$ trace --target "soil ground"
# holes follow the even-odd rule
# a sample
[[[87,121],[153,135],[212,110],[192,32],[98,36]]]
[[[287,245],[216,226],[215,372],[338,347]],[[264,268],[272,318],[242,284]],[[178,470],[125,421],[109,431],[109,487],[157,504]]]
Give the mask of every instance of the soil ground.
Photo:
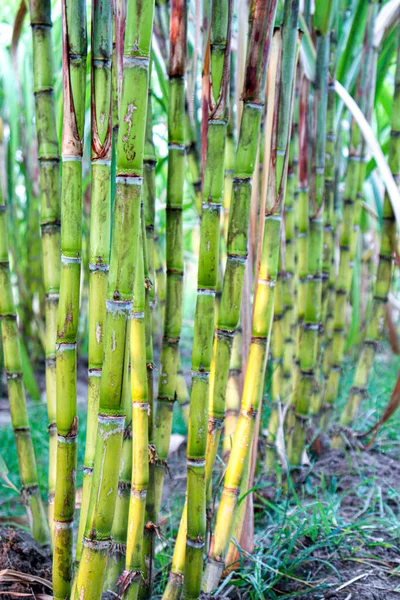
[[[400,497],[397,492],[400,479],[400,461],[395,457],[372,451],[367,452],[331,450],[317,459],[300,492],[303,507],[313,503],[317,494],[324,496],[331,490],[338,504],[336,517],[348,526],[348,535],[344,529],[341,543],[333,547],[321,539],[311,539],[306,535],[298,538],[292,552],[293,560],[308,547],[312,548],[306,559],[298,568],[288,570],[271,589],[271,595],[258,593],[251,586],[239,587],[228,585],[218,598],[286,598],[293,597],[303,600],[400,600],[400,550],[398,544],[398,528],[395,532],[389,527],[382,529],[387,511],[398,521],[400,504]],[[51,581],[51,551],[39,547],[26,532],[8,527],[0,529],[0,570],[9,569]],[[167,537],[171,517],[182,500],[185,489],[184,447],[171,457],[171,472],[177,474],[166,480],[164,499],[162,526]],[[0,585],[2,598],[15,598],[15,593],[28,594],[32,597],[52,593],[46,586],[37,581],[18,581]],[[268,547],[271,538],[267,531],[265,537],[258,532],[256,551],[263,553],[268,564]],[[257,525],[259,530],[264,516],[258,509]],[[361,529],[357,535],[350,531],[352,525]]]

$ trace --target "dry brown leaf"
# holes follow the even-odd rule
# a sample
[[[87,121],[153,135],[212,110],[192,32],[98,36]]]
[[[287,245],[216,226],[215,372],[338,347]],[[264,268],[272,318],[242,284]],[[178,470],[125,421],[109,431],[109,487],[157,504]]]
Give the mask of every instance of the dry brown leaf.
[[[48,588],[52,591],[52,583],[44,578],[30,574],[27,574],[19,571],[15,571],[11,569],[5,569],[0,572],[0,584],[7,583],[16,583],[39,584]]]

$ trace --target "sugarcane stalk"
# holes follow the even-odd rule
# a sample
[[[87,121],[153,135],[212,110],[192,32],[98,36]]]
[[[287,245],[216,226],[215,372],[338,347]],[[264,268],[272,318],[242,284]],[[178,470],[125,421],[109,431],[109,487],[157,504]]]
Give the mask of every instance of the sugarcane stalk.
[[[131,600],[136,600],[142,575],[142,557],[147,488],[149,480],[149,469],[148,446],[149,433],[148,416],[149,408],[146,357],[146,330],[145,315],[146,295],[144,282],[145,238],[143,225],[140,232],[140,242],[135,273],[130,340],[131,375],[132,417],[132,474],[127,533],[125,570],[120,578],[121,590],[124,598]]]
[[[182,321],[183,243],[182,213],[185,166],[185,79],[187,24],[186,3],[182,0],[178,0],[171,5],[168,119],[168,166],[166,222],[166,297],[164,327],[160,364],[160,369],[154,439],[158,458],[155,467],[155,514],[158,520],[165,473],[166,463],[172,426],[172,415],[176,391],[176,378],[179,359],[179,343]]]
[[[232,1],[215,0],[212,6],[210,40],[210,73],[213,83],[208,102],[208,114],[206,158],[203,182],[203,197],[196,307],[192,359],[192,379],[189,418],[187,456],[188,479],[187,488],[187,529],[185,567],[183,589],[183,599],[194,599],[200,596],[203,561],[203,551],[206,533],[206,473],[207,417],[210,369],[212,357],[215,315],[215,297],[219,273],[220,217],[223,198],[224,178],[224,160],[227,125],[227,106],[230,76],[230,40],[232,16]]]
[[[161,600],[178,600],[181,596],[185,564],[186,548],[187,526],[187,504],[186,500],[183,511],[177,536],[175,542],[174,551],[172,560],[171,571],[169,575],[168,581]]]
[[[124,397],[122,392],[128,328],[132,307],[134,281],[137,268],[137,258],[141,250],[140,239],[140,210],[143,176],[143,164],[150,54],[154,4],[154,0],[128,0],[124,48],[122,87],[119,116],[119,131],[116,150],[117,174],[110,266],[106,306],[106,322],[104,338],[103,368],[101,382],[96,451],[90,500],[82,553],[73,597],[81,599],[100,599],[115,508],[125,417]]]
[[[240,327],[236,330],[233,342],[226,394],[226,407],[224,425],[223,450],[223,459],[227,460],[232,447],[239,414],[241,394],[240,378],[242,369],[242,358],[241,354],[242,348],[242,335]]]
[[[73,522],[75,506],[75,482],[76,470],[78,421],[76,407],[76,377],[77,343],[82,246],[82,167],[85,109],[87,41],[86,36],[86,8],[84,0],[62,0],[62,33],[63,37],[62,60],[64,114],[62,144],[61,251],[61,270],[60,293],[57,322],[56,370],[57,411],[57,471],[54,514],[53,587],[55,598],[65,598],[71,593],[73,548]]]
[[[112,80],[111,76],[112,32],[112,17],[110,3],[106,0],[95,0],[92,6],[91,103],[92,128],[91,135],[91,198],[89,260],[89,324],[87,429],[84,462],[84,475],[80,519],[75,560],[79,564],[89,502],[95,455],[96,438],[103,356],[103,341],[106,316],[106,302],[110,244],[112,117]]]
[[[268,433],[266,441],[265,466],[265,471],[271,471],[275,468],[276,460],[276,438],[279,426],[280,407],[283,399],[282,395],[283,391],[283,364],[284,342],[284,331],[283,327],[284,311],[281,268],[282,252],[280,249],[280,258],[278,266],[274,296],[274,304],[273,319],[271,337],[271,357],[270,357],[272,373],[270,391],[270,404],[271,408],[268,425]]]
[[[328,70],[328,93],[327,116],[326,148],[325,183],[324,219],[322,277],[322,290],[321,294],[322,316],[320,331],[320,343],[322,347],[321,368],[323,379],[327,380],[331,363],[331,356],[334,316],[335,289],[336,275],[336,260],[335,253],[337,236],[334,205],[335,193],[335,156],[336,138],[335,125],[336,97],[335,86],[337,37],[336,26],[331,30],[330,51],[330,58]],[[317,425],[323,405],[323,395],[320,390],[311,406],[311,412]]]
[[[189,108],[186,100],[185,107],[185,125],[187,140],[186,153],[194,194],[194,201],[197,213],[201,215],[202,197],[202,185],[200,169],[200,159],[197,146],[196,131],[189,113]]]
[[[49,428],[48,514],[51,534],[53,531],[54,500],[56,477],[57,432],[56,417],[56,333],[60,278],[59,258],[60,248],[60,204],[59,200],[60,186],[60,162],[56,123],[53,84],[54,86],[51,9],[50,0],[30,0],[30,16],[32,32],[33,50],[35,109],[38,150],[40,197],[40,214],[43,264],[43,277],[45,300],[45,318],[46,330],[45,345],[46,367],[46,396]]]
[[[165,316],[166,292],[166,277],[159,235],[155,235],[154,240],[155,245],[154,266],[156,293],[156,306],[157,310],[155,314],[155,322],[153,339],[153,343],[156,348],[160,349],[162,342],[159,335],[155,332],[162,330]],[[161,323],[161,327],[157,326]]]
[[[262,394],[268,349],[274,309],[274,295],[278,270],[281,229],[281,215],[284,203],[289,154],[289,137],[293,107],[295,65],[297,60],[298,41],[297,24],[299,9],[299,2],[294,1],[285,4],[282,32],[282,48],[281,73],[279,81],[278,108],[277,120],[270,151],[270,164],[267,199],[265,208],[262,246],[252,321],[252,334],[239,418],[233,445],[229,459],[210,552],[203,583],[203,589],[208,592],[214,590],[218,584],[224,565],[231,537],[243,476],[252,445],[253,432]],[[274,7],[271,3],[270,8],[274,11]]]
[[[149,87],[148,96],[147,111],[146,132],[143,167],[144,173],[143,201],[144,213],[144,217],[142,225],[145,231],[145,238],[146,260],[144,266],[145,288],[146,353],[146,362],[148,389],[149,415],[149,443],[153,443],[155,410],[154,404],[153,391],[154,384],[153,377],[154,366],[153,361],[153,316],[155,305],[155,251],[154,230],[155,214],[156,186],[155,178],[156,158],[152,130],[152,119],[153,113],[152,108],[151,91]]]
[[[312,129],[314,144],[312,148],[312,184],[311,188],[308,251],[307,279],[305,285],[306,290],[304,320],[300,336],[299,348],[300,352],[300,368],[299,381],[294,400],[295,411],[294,425],[288,444],[288,458],[292,466],[300,466],[305,443],[306,427],[312,395],[317,385],[318,335],[321,317],[323,227],[321,215],[323,213],[324,199],[327,95],[330,31],[330,25],[334,2],[317,5],[314,17],[314,27],[317,35],[316,50],[316,74],[313,86],[313,100]]]
[[[22,363],[16,310],[13,297],[9,259],[6,204],[3,194],[2,180],[0,183],[0,314],[4,367],[6,374],[12,426],[14,431],[18,460],[22,499],[27,511],[29,524],[34,538],[41,545],[48,544],[50,536],[48,522],[40,494],[34,448],[32,441],[24,387],[22,376]],[[3,144],[3,123],[0,118],[0,149]]]
[[[384,330],[385,313],[393,272],[393,258],[396,235],[396,229],[394,213],[387,193],[385,194],[383,205],[383,215],[378,267],[374,289],[370,318],[367,325],[365,338],[357,364],[352,386],[344,409],[340,419],[341,425],[348,426],[353,422],[360,404],[367,393],[368,382],[375,355]],[[395,78],[395,85],[392,110],[391,131],[389,150],[389,165],[398,187],[400,183],[400,154],[399,150],[400,128],[400,44],[397,50],[397,60]]]
[[[126,555],[126,546],[132,472],[132,403],[130,365],[130,331],[128,331],[129,340],[126,344],[122,393],[124,398],[125,412],[125,424],[123,436],[120,467],[117,496],[111,534],[113,539],[109,549],[107,563],[107,568],[104,583],[104,591],[118,592],[118,588],[117,583],[125,567]]]
[[[265,80],[270,50],[276,6],[275,0],[270,0],[266,3],[259,0],[253,0],[249,16],[250,28],[248,50],[242,96],[243,106],[232,189],[227,245],[227,261],[224,277],[221,301],[214,341],[214,356],[210,376],[211,385],[208,412],[208,430],[206,464],[207,494],[211,494],[211,479],[225,414],[225,399],[234,334],[239,322],[245,269],[248,251],[248,235],[252,179],[255,166],[261,118],[264,107]]]
[[[357,124],[353,121],[352,126],[349,160],[343,206],[343,217],[340,238],[340,254],[338,274],[335,291],[335,300],[333,324],[332,351],[330,370],[326,383],[325,406],[323,424],[325,428],[329,421],[329,411],[333,406],[338,394],[346,337],[346,307],[350,292],[356,248],[358,239],[362,192],[366,171],[366,148]],[[369,4],[366,29],[362,54],[363,58],[357,84],[356,98],[364,113],[368,115],[372,112],[375,85],[377,56],[372,44],[373,29],[378,9],[378,3],[373,0]]]
[[[152,128],[152,112],[151,91],[149,87],[144,163],[144,186],[143,195],[145,235],[146,239],[147,259],[145,267],[145,319],[146,353],[147,383],[148,390],[147,397],[149,406],[148,417],[149,467],[149,481],[147,494],[143,548],[142,574],[139,591],[139,598],[149,598],[151,594],[152,569],[154,534],[155,529],[153,525],[156,520],[154,513],[155,504],[154,465],[155,453],[154,438],[155,430],[154,426],[155,410],[154,402],[153,357],[153,316],[156,298],[155,291],[155,243],[154,236],[155,202],[156,191],[155,186],[155,175],[156,159],[153,141]]]
[[[295,226],[296,220],[295,216],[298,208],[298,106],[295,102],[292,131],[292,135],[290,143],[287,185],[284,214],[285,238],[284,236],[285,252],[284,272],[282,279],[284,311],[284,322],[283,326],[284,334],[283,375],[283,402],[285,406],[289,407],[292,401],[293,385],[294,354],[296,331],[296,302],[297,298],[296,269],[297,256],[296,251],[296,233]]]
[[[186,426],[188,426],[189,414],[190,396],[184,373],[183,369],[182,360],[180,356],[178,367],[176,382],[176,394],[178,403]]]
[[[305,316],[308,269],[309,210],[308,193],[308,134],[309,130],[308,121],[309,93],[309,84],[303,72],[300,82],[299,117],[298,131],[299,155],[298,178],[298,204],[296,208],[296,254],[297,258],[296,271],[297,293],[297,310],[295,332],[294,372],[293,381],[293,391],[298,390],[300,374],[300,338]],[[295,398],[293,393],[286,421],[287,438],[292,435],[294,423],[294,404]]]

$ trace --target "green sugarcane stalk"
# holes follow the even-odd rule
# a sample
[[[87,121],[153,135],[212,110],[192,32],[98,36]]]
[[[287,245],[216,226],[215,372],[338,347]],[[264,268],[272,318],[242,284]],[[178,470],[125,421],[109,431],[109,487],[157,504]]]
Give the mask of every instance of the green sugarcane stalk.
[[[393,257],[396,240],[396,226],[393,208],[386,192],[383,204],[383,215],[378,267],[370,316],[367,327],[365,338],[357,364],[352,386],[344,409],[340,419],[341,425],[348,426],[354,421],[362,399],[366,396],[369,377],[378,345],[384,330],[386,305],[391,283],[393,270]],[[389,166],[398,186],[400,186],[400,86],[400,42],[397,49],[397,60],[395,78],[395,85],[392,110],[391,131],[389,150]],[[399,28],[399,41],[400,39],[400,26]]]
[[[152,109],[151,91],[149,87],[148,96],[146,130],[143,167],[144,174],[143,187],[143,195],[144,217],[142,225],[145,229],[146,264],[144,265],[145,287],[146,292],[145,303],[146,337],[146,360],[148,391],[149,413],[149,442],[153,444],[154,432],[154,419],[155,415],[153,386],[154,388],[153,375],[154,368],[153,359],[153,316],[155,305],[155,252],[154,229],[155,215],[156,183],[155,179],[156,159],[152,130],[152,118],[153,114]]]
[[[243,106],[232,188],[227,245],[227,259],[220,306],[214,341],[214,359],[211,366],[210,381],[210,394],[208,412],[208,432],[206,462],[207,493],[211,495],[211,480],[225,414],[225,401],[234,334],[239,322],[245,270],[247,260],[249,220],[252,180],[256,161],[261,118],[264,107],[264,99],[265,83],[276,8],[276,0],[270,0],[266,3],[261,0],[253,0],[249,16],[249,40],[244,83],[242,95]]]
[[[332,351],[330,369],[326,384],[325,407],[323,423],[325,428],[329,420],[328,408],[332,408],[338,394],[346,337],[346,307],[350,292],[356,248],[358,239],[362,192],[362,188],[366,173],[366,147],[357,124],[353,119],[352,123],[349,161],[343,205],[343,217],[340,238],[340,254],[338,275],[336,284],[332,344]],[[372,44],[373,29],[379,6],[376,0],[369,1],[366,30],[363,47],[361,66],[357,84],[356,97],[362,111],[368,118],[373,108],[376,71],[377,55]]]
[[[187,504],[186,500],[183,511],[177,536],[175,542],[174,550],[171,567],[171,571],[169,575],[168,581],[161,600],[179,600],[181,597],[185,567],[186,545],[187,529]]]
[[[64,598],[70,595],[72,578],[73,536],[73,522],[75,506],[75,487],[78,422],[76,407],[76,367],[82,244],[82,165],[85,110],[87,40],[86,35],[86,6],[84,0],[62,0],[62,21],[63,43],[62,60],[64,113],[62,147],[62,187],[61,210],[62,221],[61,236],[61,270],[60,293],[57,322],[56,369],[57,407],[57,472],[54,513],[53,588],[55,598]]]
[[[76,555],[76,563],[80,560],[89,502],[93,471],[97,431],[97,418],[99,403],[103,355],[103,340],[106,315],[106,300],[109,265],[111,205],[112,96],[111,56],[112,52],[112,14],[109,0],[94,0],[92,7],[91,100],[91,119],[92,123],[91,140],[91,202],[89,256],[89,324],[87,429],[84,462],[84,476]]]
[[[103,591],[107,591],[118,592],[117,582],[125,567],[126,557],[126,546],[132,472],[132,410],[130,364],[130,331],[128,331],[129,340],[126,345],[122,393],[124,398],[125,412],[125,426],[123,436],[120,467],[117,496],[113,521],[111,534],[112,540],[109,550]]]
[[[187,139],[186,152],[187,160],[191,178],[194,194],[194,201],[197,213],[201,215],[202,197],[202,185],[200,169],[200,159],[197,146],[196,130],[189,113],[189,108],[186,100],[185,107],[185,120],[186,124],[185,126]]]
[[[325,183],[324,222],[323,258],[322,269],[322,326],[319,333],[323,338],[321,364],[322,375],[325,380],[328,378],[331,361],[332,338],[333,332],[336,272],[336,259],[335,254],[337,234],[335,219],[335,155],[336,139],[335,124],[336,102],[335,82],[336,66],[337,34],[335,27],[331,32],[328,89],[326,148]],[[310,409],[315,419],[319,419],[322,408],[322,396],[321,389]]]
[[[283,401],[285,405],[290,406],[292,400],[293,384],[294,352],[294,347],[296,335],[296,321],[295,314],[297,296],[296,275],[296,264],[297,260],[296,249],[296,233],[295,226],[298,203],[298,108],[295,98],[294,116],[290,145],[286,195],[284,213],[285,237],[285,259],[284,272],[282,280],[284,309],[284,325],[283,384]]]
[[[168,168],[166,221],[166,297],[164,327],[161,356],[154,439],[158,458],[155,467],[155,514],[158,518],[159,513],[172,425],[172,415],[176,394],[176,377],[179,359],[179,343],[182,321],[183,243],[182,211],[185,170],[185,79],[187,26],[186,3],[182,0],[176,0],[171,6],[168,119]]]
[[[119,470],[125,418],[123,385],[128,326],[132,309],[133,287],[140,245],[140,210],[143,176],[143,164],[150,54],[154,4],[154,0],[128,0],[124,47],[122,88],[119,115],[119,131],[116,151],[117,167],[117,179],[110,266],[106,306],[103,367],[101,382],[96,451],[90,500],[82,553],[73,598],[99,600],[102,592],[104,575],[117,494]]]
[[[295,365],[293,380],[293,391],[298,390],[300,375],[300,337],[303,325],[306,305],[306,300],[308,269],[309,210],[308,169],[308,133],[309,129],[308,122],[309,94],[310,85],[303,72],[300,82],[299,117],[298,132],[299,154],[298,179],[298,203],[296,207],[296,257],[297,309],[295,329],[295,350],[294,355]],[[286,423],[287,439],[292,434],[294,425],[294,408],[295,394],[293,393],[290,404],[290,409],[287,415]]]
[[[147,488],[149,480],[148,436],[148,414],[149,410],[146,356],[146,332],[145,313],[146,295],[144,282],[145,238],[143,226],[140,232],[140,242],[135,273],[130,340],[131,375],[132,419],[132,474],[127,533],[125,570],[120,578],[121,592],[124,598],[131,600],[136,600],[142,575],[142,557]]]
[[[155,454],[154,437],[154,423],[155,409],[154,405],[153,356],[153,318],[155,303],[155,243],[154,236],[155,202],[156,191],[155,186],[155,174],[156,160],[152,132],[152,114],[151,91],[149,88],[144,161],[144,187],[143,191],[144,217],[147,257],[147,265],[145,269],[145,280],[146,284],[145,297],[145,318],[146,352],[147,382],[148,390],[147,395],[149,406],[148,431],[149,449],[149,481],[147,497],[143,546],[143,561],[141,569],[142,573],[139,592],[141,598],[149,597],[151,593],[152,567],[154,536],[155,527],[149,525],[157,520],[154,514],[155,502],[154,467]]]
[[[224,566],[234,524],[237,506],[248,458],[250,454],[257,413],[261,400],[274,308],[274,296],[277,277],[281,234],[281,215],[284,203],[289,154],[289,141],[293,108],[295,66],[297,61],[298,41],[298,32],[297,25],[299,9],[299,1],[293,1],[285,4],[282,31],[282,54],[280,70],[277,119],[270,150],[270,162],[265,212],[261,254],[252,321],[252,335],[242,398],[240,414],[226,473],[209,557],[205,573],[203,587],[209,593],[217,587]],[[272,2],[270,8],[275,12]]]
[[[230,41],[232,14],[232,1],[215,0],[212,7],[210,38],[210,74],[212,81],[212,89],[208,102],[208,113],[206,159],[203,182],[203,197],[197,291],[192,360],[192,374],[188,434],[187,459],[188,478],[187,487],[187,530],[183,598],[188,599],[195,599],[200,597],[203,564],[203,551],[206,533],[206,469],[207,421],[210,369],[212,357],[215,315],[215,298],[218,280],[219,266],[220,227],[224,182],[224,160],[227,124],[227,109],[230,75]]]
[[[55,112],[53,84],[54,84],[51,10],[50,0],[30,0],[30,18],[32,31],[35,109],[38,149],[40,196],[40,212],[45,303],[45,318],[46,330],[45,345],[46,367],[46,394],[49,428],[48,514],[51,533],[53,532],[54,502],[56,479],[57,428],[56,423],[56,333],[60,278],[59,256],[60,252],[60,162]]]
[[[282,247],[279,253],[279,259],[274,296],[274,307],[271,337],[271,357],[270,357],[272,372],[270,392],[271,399],[270,404],[271,408],[268,425],[268,433],[266,441],[265,466],[265,470],[270,472],[275,469],[276,459],[276,438],[279,426],[280,414],[280,408],[283,398],[283,366],[284,344],[284,307],[282,283],[281,265]]]
[[[6,205],[3,195],[2,183],[0,180],[0,314],[3,354],[4,352],[4,366],[6,374],[12,426],[14,431],[22,491],[22,499],[27,511],[30,526],[34,539],[42,545],[49,543],[49,528],[38,485],[38,480],[35,456],[31,435],[22,374],[22,363],[16,311],[12,291],[8,250],[7,220]],[[3,123],[0,118],[0,150],[3,143]]]
[[[189,416],[190,397],[183,369],[181,356],[179,359],[176,383],[176,394],[178,403],[186,426],[188,426]]]
[[[320,381],[320,369],[324,375],[330,367],[330,362],[324,362],[324,339],[327,338],[329,353],[333,331],[333,313],[330,308],[333,301],[330,297],[332,290],[334,295],[336,272],[332,270],[335,269],[334,251],[335,247],[335,236],[333,227],[334,211],[334,177],[335,155],[335,120],[336,98],[335,85],[336,57],[336,35],[337,21],[330,34],[330,50],[328,70],[328,87],[326,140],[325,189],[323,216],[323,245],[322,268],[321,313],[321,319],[318,332],[317,353],[319,363],[317,368],[316,379]],[[316,385],[311,397],[310,412],[315,423],[318,424],[320,414],[322,406],[323,394],[322,386]]]
[[[290,435],[288,446],[288,458],[292,466],[300,465],[305,444],[306,424],[308,418],[310,401],[316,386],[318,335],[321,315],[322,267],[323,233],[322,214],[324,203],[326,125],[328,71],[331,15],[333,11],[334,1],[318,4],[314,16],[314,27],[317,35],[316,50],[316,74],[313,86],[313,137],[315,144],[312,149],[312,191],[311,195],[308,246],[308,258],[304,320],[300,336],[299,349],[300,367],[299,382],[295,394],[294,404],[295,408],[293,430]]]
[[[226,394],[226,408],[224,424],[223,451],[223,459],[227,461],[232,447],[239,414],[241,394],[240,378],[242,370],[242,333],[240,327],[236,330],[233,342]]]
[[[160,239],[157,234],[154,238],[155,248],[154,263],[154,267],[156,290],[156,308],[158,309],[155,314],[155,318],[156,322],[154,327],[153,342],[155,347],[159,349],[162,343],[157,332],[162,330],[165,316],[166,292],[166,277],[163,259]],[[161,323],[161,327],[157,326]]]

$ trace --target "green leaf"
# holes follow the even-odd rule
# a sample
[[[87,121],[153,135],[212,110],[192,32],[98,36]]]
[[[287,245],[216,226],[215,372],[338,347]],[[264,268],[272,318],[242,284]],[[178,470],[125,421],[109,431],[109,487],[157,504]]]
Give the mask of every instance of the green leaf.
[[[4,460],[0,454],[0,477],[4,482],[6,487],[10,488],[14,491],[19,495],[20,495],[20,491],[12,482],[9,478],[8,475],[9,471],[7,466]]]
[[[22,340],[20,342],[22,365],[23,379],[24,385],[30,397],[35,401],[40,401],[41,397],[40,391],[37,382],[31,365],[29,359],[26,348]]]

